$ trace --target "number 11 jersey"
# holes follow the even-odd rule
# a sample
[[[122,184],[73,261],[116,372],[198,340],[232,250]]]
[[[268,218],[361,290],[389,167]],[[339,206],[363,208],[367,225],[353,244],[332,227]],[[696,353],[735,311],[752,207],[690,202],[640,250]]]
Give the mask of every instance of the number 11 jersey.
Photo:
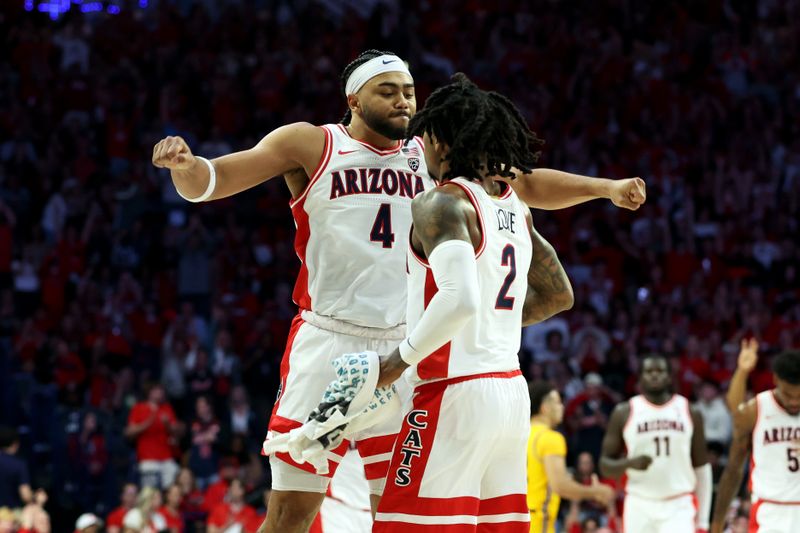
[[[650,403],[642,394],[629,399],[630,413],[623,430],[623,435],[628,458],[647,454],[653,460],[648,469],[643,471],[630,469],[626,471],[627,478],[626,493],[653,500],[665,500],[694,492],[696,481],[691,455],[691,443],[694,429],[688,399],[675,393],[669,401],[662,405]]]

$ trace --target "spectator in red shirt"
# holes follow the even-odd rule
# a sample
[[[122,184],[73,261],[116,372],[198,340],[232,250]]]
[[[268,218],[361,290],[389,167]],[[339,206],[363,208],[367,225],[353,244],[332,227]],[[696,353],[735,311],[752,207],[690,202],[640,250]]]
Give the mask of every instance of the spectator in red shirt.
[[[172,439],[181,433],[182,428],[176,418],[172,407],[165,400],[165,392],[161,384],[154,384],[148,389],[146,401],[135,404],[128,417],[128,423],[124,433],[127,438],[136,439],[138,468],[142,486],[167,487],[173,483],[178,472],[178,466],[173,458],[171,444]]]
[[[185,526],[180,509],[183,497],[183,492],[178,484],[173,484],[166,490],[165,497],[166,503],[159,509],[159,513],[165,518],[170,533],[183,533]]]
[[[251,523],[257,516],[255,509],[244,502],[245,491],[243,482],[239,478],[234,478],[230,484],[226,499],[227,500],[216,505],[212,510],[208,520],[208,533],[222,533],[232,526],[237,524],[243,527],[247,524]]]
[[[209,512],[213,511],[216,505],[222,502],[229,490],[230,483],[237,476],[238,462],[234,457],[225,457],[220,462],[219,473],[220,479],[209,486],[205,493],[204,507]]]
[[[138,494],[138,488],[136,484],[130,483],[126,483],[123,487],[121,495],[121,505],[112,511],[107,518],[107,533],[122,533],[122,528],[123,520],[126,513],[135,506]]]

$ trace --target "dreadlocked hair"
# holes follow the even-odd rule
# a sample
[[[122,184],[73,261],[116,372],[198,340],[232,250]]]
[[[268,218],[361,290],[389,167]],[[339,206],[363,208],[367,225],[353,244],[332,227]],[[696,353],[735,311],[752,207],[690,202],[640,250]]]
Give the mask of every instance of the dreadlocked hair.
[[[484,175],[514,176],[512,168],[528,174],[541,153],[536,149],[545,143],[529,127],[516,106],[507,97],[492,91],[488,92],[480,89],[462,73],[456,73],[451,77],[452,83],[435,90],[427,99],[424,107],[410,120],[407,131],[408,138],[427,133],[450,147],[447,156],[450,166],[448,172],[440,178],[446,180],[460,176],[481,180]]]
[[[340,77],[340,85],[342,94],[346,97],[347,96],[345,90],[348,79],[355,69],[370,60],[383,55],[397,55],[392,52],[386,51],[382,51],[375,49],[370,49],[363,52],[355,59],[344,68]],[[352,114],[349,107],[340,122],[340,124],[349,125],[352,118]]]

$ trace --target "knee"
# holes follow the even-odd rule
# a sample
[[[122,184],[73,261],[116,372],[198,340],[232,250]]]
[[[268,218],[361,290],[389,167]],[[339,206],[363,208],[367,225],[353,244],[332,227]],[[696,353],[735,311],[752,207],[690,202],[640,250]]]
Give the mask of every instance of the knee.
[[[267,522],[274,525],[274,532],[307,532],[317,514],[324,495],[320,494],[304,494],[298,497],[283,497],[270,502]],[[260,533],[266,533],[266,528]]]

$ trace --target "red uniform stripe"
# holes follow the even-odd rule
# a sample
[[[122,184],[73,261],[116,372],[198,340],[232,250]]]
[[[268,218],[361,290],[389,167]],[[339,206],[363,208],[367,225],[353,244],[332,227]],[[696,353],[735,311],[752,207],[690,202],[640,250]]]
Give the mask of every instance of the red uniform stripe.
[[[357,442],[357,448],[360,456],[365,459],[371,456],[378,455],[386,453],[390,453],[393,449],[397,437],[396,433],[395,434],[387,435],[368,438]]]
[[[290,358],[293,345],[296,336],[301,326],[305,323],[299,314],[293,319],[287,339],[286,346],[282,359],[280,367],[280,388],[281,392],[273,407],[268,429],[273,429],[273,423],[279,423],[278,419],[283,417],[277,417],[277,411],[280,404],[281,397],[285,391],[287,378],[290,371]]]
[[[529,533],[530,529],[530,523],[526,521],[506,521],[508,522],[492,523],[479,523],[474,533]]]
[[[417,510],[416,503],[419,499],[419,490],[433,444],[438,423],[440,409],[445,389],[433,389],[419,392],[415,396],[413,402],[413,411],[423,410],[428,412],[424,418],[418,416],[419,421],[427,423],[426,428],[415,430],[419,432],[421,447],[421,455],[412,459],[409,468],[410,484],[403,486],[396,483],[397,472],[401,467],[406,468],[401,462],[404,454],[400,453],[402,443],[412,430],[407,416],[403,423],[393,454],[387,478],[385,491],[378,508],[378,512],[403,512],[409,514],[415,514]]]
[[[480,516],[497,514],[514,513],[528,514],[527,498],[527,494],[513,494],[487,499],[480,500],[479,514]]]
[[[365,476],[367,480],[375,480],[382,479],[387,477],[387,473],[390,465],[390,460],[375,463],[365,464],[364,467]]]

